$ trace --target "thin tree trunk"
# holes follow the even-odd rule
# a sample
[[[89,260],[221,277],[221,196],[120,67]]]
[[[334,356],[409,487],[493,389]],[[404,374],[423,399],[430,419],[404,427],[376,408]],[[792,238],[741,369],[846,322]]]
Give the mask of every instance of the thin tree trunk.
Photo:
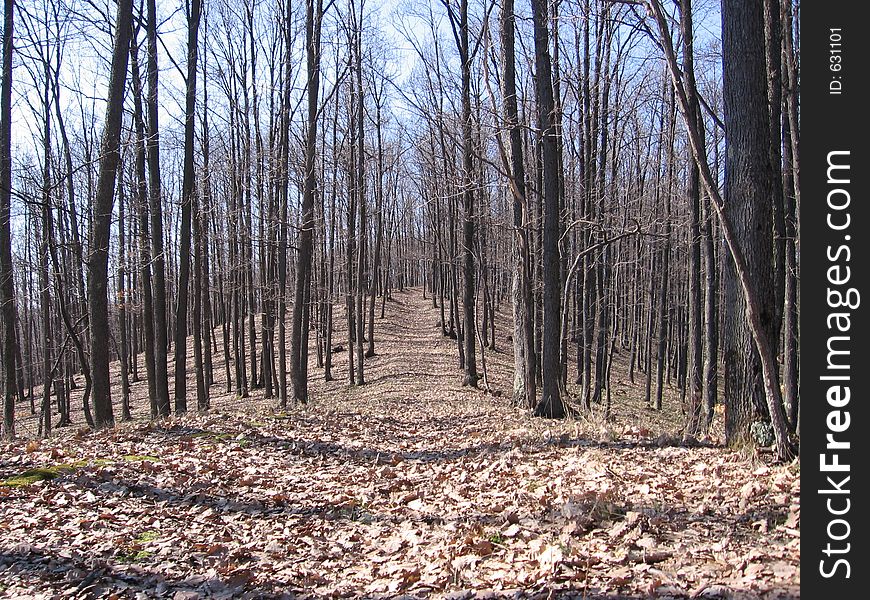
[[[301,403],[306,403],[308,399],[307,365],[308,355],[307,342],[303,347],[303,327],[307,328],[307,319],[303,319],[306,306],[306,287],[310,286],[313,254],[314,206],[316,183],[317,120],[319,109],[320,63],[320,36],[323,11],[322,0],[306,0],[306,35],[308,87],[308,110],[307,133],[305,139],[305,165],[301,225],[297,263],[291,337],[291,376],[293,387],[294,400]]]
[[[126,274],[125,213],[125,188],[123,184],[123,177],[121,177],[118,184],[119,194],[119,221],[118,225],[119,243],[119,251],[117,277],[118,318],[119,328],[119,354],[122,401],[121,405],[122,411],[122,421],[131,420],[130,403],[129,358],[127,334],[127,316],[128,294],[125,285]],[[119,171],[123,172],[123,168]]]
[[[142,287],[143,305],[142,316],[144,339],[146,371],[148,383],[151,419],[156,418],[159,414],[157,395],[157,383],[155,357],[156,338],[155,331],[155,312],[153,302],[151,263],[147,190],[146,181],[145,130],[142,112],[142,90],[138,59],[138,51],[134,39],[130,45],[132,86],[134,98],[134,119],[136,132],[135,153],[135,171],[136,185],[135,194],[139,224],[139,242],[140,279]]]
[[[185,106],[184,148],[181,209],[178,294],[176,308],[174,400],[176,413],[183,413],[187,411],[187,337],[188,305],[190,280],[191,227],[195,175],[194,170],[194,146],[198,45],[198,35],[201,10],[201,0],[189,0],[189,11],[187,53],[187,72]],[[197,372],[197,393],[199,398],[199,379],[201,374]],[[197,370],[201,371],[201,363]]]
[[[689,211],[689,262],[688,283],[689,301],[688,330],[689,338],[688,357],[690,373],[687,392],[688,396],[688,418],[685,431],[690,435],[697,435],[702,427],[703,360],[702,351],[702,301],[701,278],[701,235],[700,174],[697,166],[693,162],[689,169],[687,196]],[[686,79],[687,98],[691,113],[688,117],[698,122],[698,130],[703,141],[704,127],[701,118],[699,103],[695,95],[693,14],[691,0],[683,0],[681,6],[681,27],[683,42],[683,69]]]
[[[12,440],[15,434],[15,326],[14,281],[11,245],[11,194],[12,178],[11,133],[13,34],[15,4],[14,0],[5,0],[4,8],[2,88],[0,86],[0,309],[2,313],[3,335],[3,363],[4,397],[3,437]]]
[[[157,398],[157,416],[169,416],[170,406],[168,383],[168,339],[166,285],[161,180],[159,145],[158,104],[158,76],[156,22],[157,18],[155,0],[147,0],[147,70],[148,90],[146,103],[148,120],[147,125],[146,151],[148,163],[149,179],[148,191],[151,222],[151,253],[153,264],[153,287],[154,335],[155,387]]]
[[[365,385],[364,368],[364,349],[365,317],[364,308],[366,293],[365,287],[366,283],[365,273],[367,260],[367,240],[368,236],[365,170],[365,106],[362,81],[362,12],[363,0],[361,0],[358,14],[354,0],[352,4],[352,18],[354,22],[355,89],[357,117],[356,122],[357,131],[356,136],[357,154],[354,190],[358,212],[358,240],[357,247],[355,319],[356,367],[356,384]]]

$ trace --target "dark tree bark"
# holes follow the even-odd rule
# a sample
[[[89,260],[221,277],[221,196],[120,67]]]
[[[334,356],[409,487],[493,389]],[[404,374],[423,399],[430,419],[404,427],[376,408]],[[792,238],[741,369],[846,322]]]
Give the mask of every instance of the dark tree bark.
[[[132,0],[119,0],[107,100],[107,109],[103,136],[101,141],[99,171],[96,192],[93,202],[93,212],[90,236],[91,243],[88,260],[88,303],[91,332],[91,362],[93,382],[93,398],[95,425],[99,428],[114,425],[109,376],[109,330],[107,289],[108,285],[108,257],[111,222],[117,166],[120,158],[119,149],[120,135],[123,116],[123,102],[132,26]]]
[[[382,128],[382,96],[374,95],[377,108],[376,120],[377,132],[377,173],[376,204],[375,209],[377,220],[375,243],[371,274],[371,283],[369,293],[367,347],[365,357],[371,357],[375,355],[374,325],[376,300],[380,275],[384,222],[383,214],[384,206],[384,154]]]
[[[560,338],[561,297],[559,243],[559,230],[558,165],[556,134],[554,122],[554,104],[549,47],[547,0],[532,0],[534,35],[538,126],[541,133],[543,193],[542,279],[543,295],[542,299],[543,317],[541,366],[542,384],[541,398],[535,410],[535,415],[552,418],[561,418],[566,415],[559,384],[561,343]]]
[[[477,388],[478,380],[476,361],[475,330],[475,259],[474,252],[475,230],[475,194],[473,184],[473,167],[474,152],[472,134],[471,89],[471,61],[468,26],[468,0],[460,0],[460,12],[458,20],[460,58],[462,62],[462,112],[463,166],[463,311],[465,368],[464,384]]]
[[[458,15],[453,5],[447,0],[440,0],[446,9],[459,54],[461,65],[461,119],[462,141],[462,177],[461,192],[463,208],[462,241],[462,280],[463,323],[458,340],[461,344],[460,363],[464,371],[463,385],[477,387],[479,378],[476,365],[475,324],[475,235],[474,142],[472,132],[471,78],[472,53],[469,41],[468,0],[459,0]],[[451,235],[454,234],[451,220]]]
[[[52,346],[54,342],[52,328],[51,293],[49,282],[49,250],[52,238],[51,173],[52,152],[50,115],[47,82],[42,98],[44,111],[43,124],[43,159],[41,209],[42,223],[39,248],[39,271],[40,305],[42,332],[42,345],[43,395],[41,405],[41,417],[39,425],[40,434],[48,436],[51,428],[51,410],[50,397],[53,384],[54,369],[52,365]]]
[[[705,272],[704,301],[704,346],[706,350],[703,367],[703,402],[705,413],[705,429],[709,429],[712,423],[718,394],[719,346],[719,305],[718,301],[719,279],[717,255],[713,229],[713,209],[708,198],[705,204],[705,216],[703,224],[704,251],[703,255]]]
[[[2,88],[0,86],[0,311],[2,315],[3,339],[3,367],[4,397],[3,438],[12,439],[15,433],[15,327],[14,280],[11,247],[11,225],[10,220],[12,173],[11,146],[11,110],[12,68],[13,52],[14,0],[4,0],[3,57]]]
[[[365,318],[364,307],[366,295],[366,286],[367,240],[368,236],[366,188],[365,129],[365,105],[362,75],[362,8],[363,4],[361,0],[359,13],[354,0],[352,4],[352,19],[354,23],[354,61],[356,109],[356,137],[357,151],[354,190],[358,212],[358,230],[356,277],[355,290],[356,294],[354,323],[355,327],[356,359],[356,384],[365,385],[364,368],[364,352]]]
[[[667,97],[666,102],[663,98],[663,109],[662,122],[668,122],[667,133],[662,132],[667,158],[667,174],[664,193],[665,199],[665,210],[664,241],[661,248],[657,271],[660,273],[657,315],[657,341],[655,410],[662,410],[665,364],[670,318],[668,293],[671,276],[670,271],[671,246],[672,240],[672,225],[671,202],[675,155],[674,148],[676,119],[673,87],[666,82],[663,94]]]
[[[209,243],[209,229],[210,217],[212,210],[210,156],[210,148],[208,112],[209,103],[207,86],[203,83],[202,140],[202,180],[196,197],[199,204],[199,225],[201,229],[201,274],[196,293],[201,296],[203,324],[203,365],[206,390],[206,404],[208,404],[209,389],[214,383],[213,348],[217,352],[216,341],[213,336],[214,322],[214,313],[212,308]],[[203,74],[207,72],[206,53],[203,58]],[[206,37],[208,32],[206,28]]]
[[[147,129],[146,148],[149,177],[149,186],[148,190],[151,224],[151,252],[153,264],[153,300],[155,345],[154,345],[156,404],[158,416],[169,416],[170,404],[168,385],[168,334],[162,198],[159,146],[157,36],[156,32],[157,20],[155,0],[147,0],[147,76],[148,88],[146,104],[147,116]]]
[[[703,422],[703,411],[702,394],[703,390],[702,321],[701,256],[701,238],[700,223],[701,219],[700,176],[699,169],[690,156],[689,179],[686,193],[689,211],[689,247],[688,284],[689,299],[688,330],[689,340],[688,353],[689,371],[687,395],[688,396],[686,434],[696,435],[700,432]],[[704,139],[704,125],[701,119],[700,105],[695,93],[693,12],[691,0],[684,0],[681,4],[681,29],[683,41],[683,70],[686,80],[687,98],[691,113],[686,117],[698,123],[698,130],[702,140]]]
[[[125,231],[125,215],[126,201],[123,177],[119,177],[118,185],[119,193],[119,220],[118,224],[119,246],[119,252],[117,274],[117,295],[118,309],[119,343],[118,352],[119,356],[122,400],[121,405],[123,422],[131,419],[130,404],[129,355],[127,333],[127,318],[128,292],[126,288],[126,254]],[[123,173],[123,166],[118,172]]]
[[[134,125],[136,133],[135,150],[135,198],[139,226],[138,233],[141,290],[143,301],[142,316],[144,349],[150,405],[151,418],[156,418],[159,414],[157,395],[157,381],[155,361],[155,344],[156,344],[151,265],[151,255],[149,233],[149,217],[146,176],[146,137],[142,106],[142,89],[138,58],[138,50],[134,38],[130,44],[132,86],[134,99]]]
[[[320,69],[320,41],[323,12],[323,0],[306,0],[306,46],[308,85],[307,106],[308,110],[305,143],[305,163],[301,226],[297,259],[296,277],[291,336],[291,377],[293,388],[294,400],[304,404],[308,399],[307,363],[308,359],[307,343],[303,346],[303,328],[307,329],[308,323],[304,316],[306,304],[306,288],[310,287],[313,256],[314,202],[317,184],[316,159],[318,132]]]
[[[287,290],[287,264],[289,181],[289,150],[291,87],[292,43],[291,2],[287,0],[283,18],[285,44],[283,60],[284,76],[279,119],[279,158],[278,175],[279,181],[278,266],[278,293],[278,375],[279,403],[282,408],[287,406],[288,398],[286,334]]]
[[[504,64],[503,92],[505,116],[509,130],[510,154],[510,182],[513,195],[513,224],[515,232],[516,258],[513,277],[514,321],[514,403],[529,409],[534,408],[537,400],[536,381],[536,355],[534,345],[534,311],[531,275],[531,260],[528,235],[529,215],[526,192],[521,133],[517,103],[516,80],[514,0],[506,0],[501,13],[501,39]]]
[[[731,211],[726,206],[707,164],[706,149],[701,143],[696,124],[690,119],[685,119],[690,144],[704,184],[720,223],[725,242],[733,260],[733,279],[745,311],[743,315],[752,344],[748,351],[754,350],[760,366],[760,381],[775,437],[776,455],[779,460],[787,460],[793,456],[794,450],[787,436],[787,425],[783,409],[776,359],[766,326],[770,313],[765,307],[766,289],[759,290],[742,244],[751,226],[734,227]],[[722,55],[726,66],[726,90],[726,115],[738,123],[736,139],[732,134],[732,145],[736,140],[755,149],[765,146],[761,154],[746,155],[745,159],[751,165],[763,164],[769,157],[766,141],[758,130],[744,130],[746,114],[733,115],[735,98],[727,97],[743,87],[739,83],[750,83],[755,95],[764,94],[762,73],[761,86],[757,86],[758,48],[750,43],[747,47],[752,50],[751,68],[749,72],[737,73],[745,57],[739,53],[747,42],[747,31],[741,27],[748,22],[755,26],[756,10],[742,11],[746,6],[737,0],[723,12],[724,47],[729,49]],[[650,0],[648,5],[656,20],[669,69],[684,117],[689,114],[689,103],[677,63],[667,23],[658,0]],[[729,435],[729,427],[746,425],[748,420],[740,416],[741,405],[729,405],[726,397],[726,409],[731,408],[737,415],[732,415],[730,424],[726,417],[726,434],[730,443],[738,444],[747,438],[747,432],[741,429],[738,436]],[[748,167],[738,163],[736,171],[731,173],[732,182],[745,184],[747,194],[757,190],[763,180],[763,174],[756,179],[740,172],[740,167]],[[734,383],[753,384],[746,379],[746,372],[735,373]],[[766,127],[766,114],[754,114],[751,120],[760,121]],[[751,105],[756,113],[764,106],[763,102]],[[739,57],[735,64],[729,62],[735,51]],[[730,129],[726,121],[726,138]],[[769,233],[772,228],[761,226]],[[768,244],[768,267],[770,261]]]
[[[761,326],[774,351],[772,335],[777,328],[776,322],[774,265],[772,258],[772,213],[770,200],[773,190],[768,121],[764,32],[764,0],[722,0],[724,115],[726,147],[725,211],[735,228],[735,238],[745,258],[749,278],[759,304]],[[725,371],[726,437],[730,445],[746,443],[751,423],[766,412],[761,363],[751,337],[750,326],[734,265],[730,262],[726,265],[724,283],[726,318],[724,357]]]
[[[786,203],[784,197],[782,163],[782,29],[780,0],[764,0],[764,31],[767,95],[768,100],[767,107],[771,177],[771,196],[769,200],[772,214],[772,244],[774,279],[774,294],[773,317],[770,330],[774,353],[778,355],[781,329],[783,322],[786,279]]]
[[[186,85],[183,171],[180,233],[179,270],[179,283],[176,309],[174,398],[176,414],[187,412],[187,320],[190,272],[192,203],[194,191],[194,146],[198,45],[198,36],[201,8],[201,0],[190,0],[188,10],[187,78]]]

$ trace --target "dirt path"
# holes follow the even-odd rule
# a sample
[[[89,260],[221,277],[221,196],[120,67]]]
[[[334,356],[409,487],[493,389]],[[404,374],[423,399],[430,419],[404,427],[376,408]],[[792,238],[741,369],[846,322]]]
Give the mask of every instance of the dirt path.
[[[791,598],[799,595],[799,477],[794,467],[770,467],[719,448],[688,448],[661,444],[656,433],[640,425],[537,421],[509,405],[510,349],[487,354],[492,386],[501,397],[461,387],[454,341],[441,337],[436,312],[417,292],[397,294],[378,329],[377,356],[366,361],[367,386],[346,386],[346,352],[336,356],[335,381],[327,382],[312,368],[312,403],[278,413],[255,392],[251,399],[223,398],[210,415],[190,415],[150,424],[142,421],[99,433],[67,432],[40,444],[0,446],[0,480],[40,467],[56,477],[28,485],[0,486],[0,596],[20,598],[66,593],[73,597],[336,597],[503,597],[556,596],[594,598]]]

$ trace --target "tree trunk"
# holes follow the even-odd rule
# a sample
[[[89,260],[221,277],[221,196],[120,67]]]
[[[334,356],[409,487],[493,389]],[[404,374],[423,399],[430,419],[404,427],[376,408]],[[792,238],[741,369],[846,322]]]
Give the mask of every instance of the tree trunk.
[[[151,415],[155,419],[159,414],[155,357],[156,340],[151,267],[151,260],[146,173],[145,140],[146,136],[142,110],[142,90],[136,43],[133,39],[130,46],[132,84],[134,99],[134,121],[136,133],[135,150],[135,171],[136,183],[135,194],[139,226],[138,234],[140,270],[143,302],[142,316],[144,339],[144,349]]]
[[[198,34],[201,11],[201,0],[190,0],[189,11],[187,50],[187,72],[185,106],[184,148],[181,209],[178,294],[176,308],[174,400],[176,413],[187,412],[187,323],[190,276],[191,232],[192,208],[194,189],[194,147],[198,44]]]
[[[775,347],[772,336],[775,330],[775,278],[772,257],[772,214],[770,198],[773,192],[767,103],[763,8],[764,0],[723,0],[722,12],[726,151],[725,210],[732,223],[740,223],[733,233],[747,264],[749,280],[759,304],[761,325],[773,351]],[[726,265],[724,285],[727,335],[724,350],[725,372],[726,436],[729,445],[739,445],[749,440],[750,423],[766,414],[760,359],[753,344],[746,310],[734,264],[730,262]]]
[[[356,136],[357,154],[354,190],[358,212],[358,238],[357,247],[355,319],[356,365],[356,384],[365,385],[364,368],[364,350],[365,318],[364,307],[366,295],[366,285],[367,241],[368,237],[365,168],[365,106],[362,79],[362,8],[363,4],[361,0],[359,12],[356,11],[355,2],[352,2],[352,18],[354,22],[355,89],[357,117],[356,122],[357,131]]]
[[[151,221],[151,254],[154,268],[153,277],[153,286],[155,382],[156,386],[158,416],[169,416],[170,406],[168,383],[168,361],[167,357],[168,337],[165,265],[161,179],[159,147],[158,103],[158,71],[157,58],[156,13],[155,0],[147,0],[148,17],[146,30],[147,38],[147,70],[148,89],[146,105],[148,118],[146,148],[149,176],[149,187],[148,191]]]
[[[516,79],[514,0],[506,0],[501,13],[501,36],[504,65],[503,92],[505,116],[509,130],[510,156],[510,182],[513,195],[513,221],[516,258],[513,277],[514,337],[514,403],[531,410],[537,402],[536,380],[536,357],[534,345],[534,301],[531,283],[531,260],[528,235],[529,215],[527,203],[521,134],[517,104]]]
[[[688,397],[686,433],[697,436],[702,427],[703,417],[702,408],[703,376],[702,335],[701,245],[700,223],[701,219],[700,190],[700,173],[698,168],[690,158],[689,179],[686,193],[689,211],[689,247],[688,282],[689,304],[688,325],[689,345],[688,350],[689,372],[687,393]],[[695,94],[693,17],[691,0],[684,0],[681,5],[681,29],[683,41],[683,69],[686,79],[687,98],[691,113],[687,117],[698,123],[698,130],[703,141],[704,127],[700,112],[700,106]]]
[[[113,201],[117,167],[120,157],[119,148],[121,128],[123,119],[123,103],[132,21],[132,0],[119,0],[109,83],[106,118],[100,150],[99,172],[96,193],[93,202],[93,214],[90,234],[91,246],[88,261],[88,306],[89,310],[94,414],[96,428],[109,427],[114,424],[109,377],[109,359],[108,280],[108,255]]]
[[[119,190],[119,221],[118,225],[119,243],[119,251],[117,275],[117,289],[119,338],[119,346],[118,350],[119,356],[122,399],[122,421],[131,420],[130,403],[129,356],[127,334],[127,316],[128,294],[125,285],[126,274],[125,213],[126,200],[122,176],[118,184]]]
[[[293,388],[294,400],[304,404],[308,400],[307,377],[307,343],[303,345],[303,327],[307,327],[307,320],[303,318],[306,305],[306,288],[310,285],[313,253],[314,205],[316,186],[316,151],[318,133],[317,124],[319,101],[320,69],[320,37],[322,18],[322,0],[306,0],[306,35],[308,87],[307,101],[308,105],[307,128],[305,140],[305,163],[301,226],[299,238],[291,337],[291,377]]]
[[[541,132],[543,192],[542,282],[543,294],[542,366],[542,391],[541,398],[535,410],[535,415],[551,418],[561,418],[566,415],[559,384],[561,339],[561,299],[559,243],[558,163],[554,119],[554,104],[549,47],[547,0],[532,0],[534,32],[538,125]]]
[[[4,8],[2,88],[0,86],[0,311],[2,311],[4,404],[3,437],[11,440],[15,434],[15,328],[14,279],[11,246],[11,203],[12,169],[11,146],[12,69],[13,51],[14,0],[5,0]]]
[[[787,426],[783,409],[775,355],[765,325],[769,312],[764,310],[764,292],[757,290],[749,262],[740,243],[742,237],[732,226],[731,215],[725,204],[711,173],[706,158],[706,148],[701,144],[696,123],[687,118],[685,122],[696,163],[701,171],[702,180],[715,208],[727,246],[733,260],[733,272],[745,310],[745,319],[757,357],[760,361],[762,386],[776,442],[776,455],[779,460],[787,460],[793,456],[793,448],[787,436]],[[726,97],[742,88],[733,84],[748,79],[757,87],[757,46],[750,44],[746,46],[746,40],[734,40],[735,36],[745,36],[748,32],[741,28],[741,24],[751,23],[750,30],[757,25],[753,20],[757,15],[755,10],[744,19],[740,10],[732,11],[743,6],[729,6],[727,10],[723,10],[723,31],[727,31],[723,48],[728,47],[724,61],[726,65],[726,83],[732,77],[738,80],[728,82],[729,91]],[[656,20],[671,77],[677,92],[684,117],[689,114],[688,102],[679,71],[667,23],[658,0],[650,0],[648,5]],[[738,126],[738,139],[742,139],[744,144],[758,148],[764,141],[757,130],[748,131]],[[740,55],[740,49],[749,47],[753,52],[752,69],[745,73],[741,72],[742,61],[746,57]],[[731,173],[731,177],[751,188],[756,188],[760,182],[750,178],[748,182],[736,174],[740,172],[738,163],[736,171]],[[749,163],[762,162],[768,158],[766,143],[763,153],[745,157]],[[740,123],[748,115],[731,113],[728,117]],[[734,98],[729,98],[726,104],[726,115],[733,107]],[[753,114],[752,121],[759,121],[766,127],[766,119]],[[735,61],[737,65],[728,63],[735,50],[740,60]],[[746,419],[739,419],[739,406],[733,406],[738,410],[737,423],[745,423]],[[726,437],[730,423],[726,414]],[[745,439],[745,433],[741,431],[739,438]],[[744,373],[740,373],[736,379],[740,381]],[[751,104],[756,109],[763,104]],[[729,130],[726,118],[726,138]],[[769,232],[771,227],[762,228]]]

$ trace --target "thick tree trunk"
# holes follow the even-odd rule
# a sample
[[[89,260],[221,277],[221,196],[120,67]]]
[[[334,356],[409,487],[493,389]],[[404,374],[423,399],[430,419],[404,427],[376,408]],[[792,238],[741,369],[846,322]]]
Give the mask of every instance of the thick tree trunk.
[[[510,154],[510,181],[513,198],[513,223],[516,256],[513,275],[514,347],[514,388],[513,395],[515,404],[530,409],[534,408],[537,400],[536,381],[536,357],[534,345],[534,313],[528,231],[528,214],[521,134],[517,104],[516,79],[514,0],[506,0],[502,9],[501,20],[501,38],[504,66],[503,91],[505,116],[509,130]]]
[[[101,141],[99,171],[96,194],[93,200],[93,214],[90,235],[91,245],[88,260],[88,304],[90,321],[91,357],[95,425],[99,428],[114,425],[109,376],[109,331],[108,308],[108,257],[111,222],[117,167],[120,157],[119,150],[120,136],[123,117],[123,100],[129,51],[129,44],[132,31],[132,0],[119,0],[107,100],[107,109],[103,136]]]
[[[542,394],[535,410],[535,415],[552,418],[561,418],[566,415],[559,384],[561,339],[561,298],[559,244],[558,164],[554,118],[554,104],[549,47],[547,0],[532,0],[534,32],[536,79],[536,95],[538,110],[538,125],[541,133],[543,193],[542,281],[543,295],[542,366]]]
[[[725,211],[731,222],[739,225],[734,231],[735,239],[745,258],[750,282],[758,303],[760,323],[773,352],[776,346],[772,336],[779,329],[775,322],[778,311],[775,306],[775,276],[772,255],[772,209],[770,199],[774,190],[771,166],[767,102],[763,7],[764,0],[723,0],[722,12],[726,156]],[[726,266],[724,283],[727,335],[724,350],[725,372],[726,436],[729,444],[738,445],[748,441],[751,422],[766,415],[761,363],[752,341],[749,321],[734,264],[730,262]]]
[[[689,140],[707,192],[710,196],[720,222],[725,241],[733,260],[733,275],[739,290],[745,311],[745,323],[748,327],[752,345],[748,352],[755,350],[761,366],[761,383],[776,442],[776,452],[778,460],[786,460],[793,456],[793,449],[788,437],[775,355],[765,326],[770,314],[764,307],[764,290],[757,290],[749,260],[745,257],[740,234],[732,225],[732,216],[719,192],[706,160],[706,149],[701,143],[696,124],[690,119],[685,119]],[[735,0],[723,13],[723,27],[726,52],[724,58],[726,77],[726,114],[735,108],[732,95],[744,86],[734,84],[753,82],[753,102],[749,102],[750,112],[765,104],[754,97],[765,90],[757,84],[758,59],[758,45],[752,45],[758,31],[747,40],[742,38],[749,33],[740,25],[750,23],[749,31],[755,31],[757,10],[743,14],[741,0]],[[667,24],[658,0],[650,0],[649,5],[659,28],[669,70],[676,89],[684,117],[689,114],[689,105],[681,78]],[[727,117],[744,126],[743,118],[761,123],[762,131],[737,127],[737,136],[731,136],[732,144],[737,140],[756,149],[764,147],[760,154],[747,155],[746,159],[751,165],[768,160],[766,141],[761,134],[766,126],[766,115],[748,117],[744,113],[732,114]],[[746,173],[739,174],[741,165],[730,173],[734,183],[744,183],[747,193],[758,190],[765,177],[745,179]],[[744,56],[740,54],[740,48],[752,50],[751,68],[742,73]],[[726,436],[730,425],[747,423],[748,419],[741,419],[739,413],[741,405],[730,406],[738,414],[730,424],[726,414]],[[735,374],[735,383],[746,383],[744,372]],[[730,437],[729,442],[746,439],[745,431],[736,438]],[[734,188],[728,186],[726,181],[726,193],[733,193]],[[735,50],[738,58],[729,64]],[[726,119],[726,138],[730,128]],[[772,227],[761,227],[769,233]],[[726,371],[726,397],[728,375]],[[732,352],[730,359],[736,358]]]

